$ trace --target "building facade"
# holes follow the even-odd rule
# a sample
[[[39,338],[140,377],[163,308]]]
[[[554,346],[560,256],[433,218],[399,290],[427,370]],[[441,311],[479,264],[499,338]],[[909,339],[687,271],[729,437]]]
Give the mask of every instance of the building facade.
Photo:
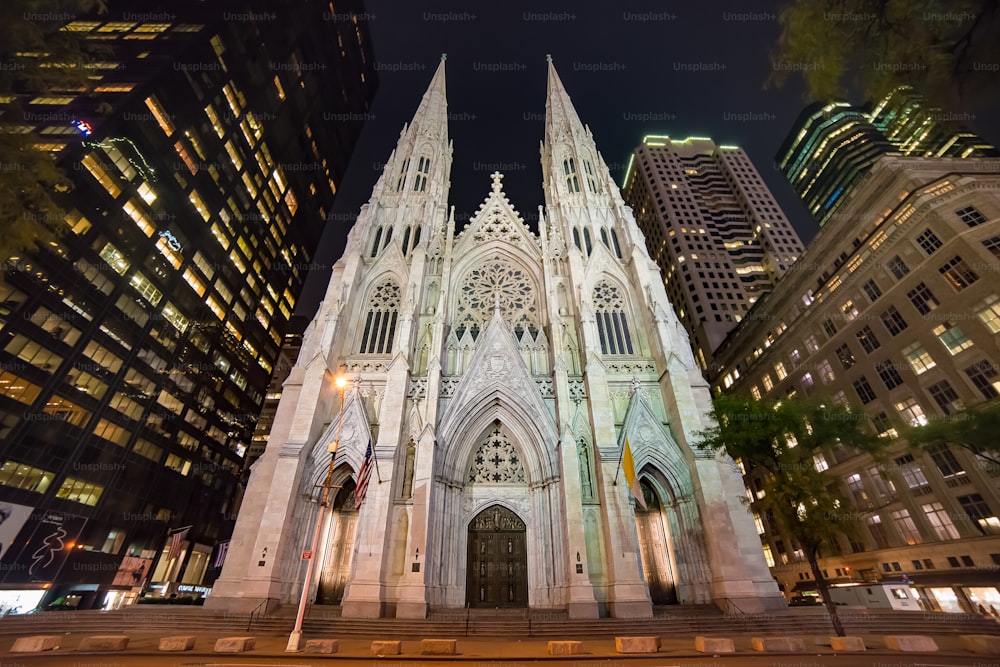
[[[926,450],[910,448],[900,436],[904,427],[921,425],[1000,395],[1000,294],[995,277],[1000,267],[1000,160],[884,156],[856,186],[842,209],[845,216],[830,220],[797,263],[769,296],[759,302],[716,353],[721,368],[712,378],[713,388],[769,399],[798,395],[817,396],[862,406],[873,430],[893,442],[885,464],[842,447],[816,457],[815,464],[852,503],[863,531],[856,541],[846,539],[820,562],[834,583],[911,581],[924,609],[974,613],[979,605],[1000,607],[996,573],[1000,559],[1000,467],[956,445]],[[773,572],[788,593],[813,587],[808,568],[787,538],[755,507],[757,527]],[[762,498],[753,473],[746,479],[748,496],[754,504]]]
[[[7,98],[0,121],[51,151],[73,187],[58,199],[66,214],[64,235],[7,261],[0,282],[0,503],[4,604],[24,611],[38,604],[86,608],[114,606],[148,591],[165,595],[196,592],[213,577],[213,548],[231,534],[243,462],[285,330],[374,89],[373,57],[363,27],[346,14],[323,19],[328,6],[309,2],[292,12],[272,2],[174,3],[170,19],[158,20],[137,3],[94,18],[73,20],[65,28],[104,46],[105,58],[93,72],[101,78],[93,93],[20,94]],[[38,566],[38,542],[53,545],[48,567]],[[234,11],[248,20],[224,20]]]
[[[930,106],[912,88],[901,86],[890,93],[871,108],[859,108],[845,102],[815,103],[805,108],[790,130],[776,157],[776,163],[822,227],[836,215],[853,188],[883,155],[891,154],[914,157],[994,157],[1000,155],[991,144],[965,128],[956,116]]]
[[[623,193],[646,240],[651,257],[660,267],[669,297],[691,339],[698,365],[706,371],[713,362],[713,352],[758,298],[767,293],[803,251],[802,243],[744,151],[734,146],[718,146],[708,138],[677,140],[655,135],[646,137],[633,154],[624,180]]]
[[[545,201],[537,235],[529,230],[503,191],[502,174],[493,173],[483,203],[460,232],[448,203],[452,148],[449,137],[443,60],[352,230],[318,314],[306,331],[298,362],[286,382],[266,450],[254,467],[225,568],[206,606],[249,611],[265,600],[293,603],[300,597],[314,526],[321,528],[312,601],[340,605],[344,617],[425,617],[430,609],[499,607],[565,610],[570,618],[650,617],[654,603],[708,603],[757,610],[785,604],[767,570],[741,497],[739,472],[729,458],[696,452],[693,434],[705,426],[711,398],[634,220],[550,62],[542,159]],[[627,437],[644,492],[645,509],[634,509],[619,464]],[[332,510],[317,517],[319,489],[326,474],[334,448]],[[377,461],[359,507],[356,488],[370,442]],[[333,377],[343,374],[350,382],[341,392]]]

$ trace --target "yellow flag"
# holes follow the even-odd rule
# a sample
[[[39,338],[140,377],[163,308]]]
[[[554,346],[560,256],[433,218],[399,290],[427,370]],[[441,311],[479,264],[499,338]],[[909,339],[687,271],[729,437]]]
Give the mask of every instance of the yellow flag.
[[[627,438],[626,437],[622,463],[624,475],[629,487],[630,492],[637,502],[644,510],[648,509],[644,499],[636,473],[633,458]]]

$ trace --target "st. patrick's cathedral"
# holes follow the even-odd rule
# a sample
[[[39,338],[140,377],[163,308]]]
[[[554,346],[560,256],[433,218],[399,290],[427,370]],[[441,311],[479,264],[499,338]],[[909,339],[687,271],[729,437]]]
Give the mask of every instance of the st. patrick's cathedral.
[[[536,235],[504,192],[502,174],[483,175],[483,202],[462,230],[448,204],[453,149],[448,136],[444,58],[354,225],[283,392],[265,453],[254,465],[225,564],[207,606],[247,612],[266,600],[294,605],[300,598],[332,447],[337,442],[330,506],[324,509],[309,600],[341,607],[342,616],[423,618],[433,611],[470,608],[530,608],[564,612],[569,618],[652,617],[654,604],[708,604],[748,612],[784,606],[747,508],[739,470],[730,458],[700,452],[696,433],[707,426],[711,396],[632,214],[549,60],[541,160],[545,205],[539,207]],[[645,503],[637,503],[618,469],[627,437]],[[354,493],[370,442],[377,462],[358,510]]]

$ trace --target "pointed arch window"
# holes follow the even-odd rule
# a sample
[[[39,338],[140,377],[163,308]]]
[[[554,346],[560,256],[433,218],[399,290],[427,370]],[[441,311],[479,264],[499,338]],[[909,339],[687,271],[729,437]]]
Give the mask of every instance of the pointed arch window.
[[[413,190],[416,192],[424,192],[426,189],[427,180],[429,173],[430,163],[430,159],[425,157],[420,157],[418,161],[417,172]]]
[[[406,179],[410,158],[406,158],[403,163],[400,171],[397,183],[397,192],[403,191]]]
[[[615,254],[618,259],[622,259],[622,254],[617,235],[613,227],[610,231],[611,238]]]
[[[578,250],[582,250],[579,228],[574,227],[572,231],[574,243]]]
[[[411,248],[416,248],[419,243],[420,239],[421,231],[421,226],[417,225],[414,229],[413,239]]]
[[[408,251],[408,246],[411,234],[411,230],[409,226],[406,226],[404,230],[402,242],[401,245],[402,253],[405,257]]]
[[[587,160],[583,160],[589,189],[593,193],[597,193],[598,191],[596,183],[595,174],[591,162]]]
[[[585,227],[583,231],[586,250],[586,253],[588,257],[592,254],[593,247],[590,229]]]
[[[398,285],[391,280],[387,280],[376,287],[372,294],[369,304],[360,351],[363,354],[386,354],[391,352],[397,323],[400,299],[400,291]]]
[[[610,250],[611,248],[607,231],[607,229],[603,227],[600,228],[601,239],[604,245]]]
[[[594,304],[602,354],[633,354],[633,347],[624,306],[624,301],[618,288],[604,281],[596,286],[594,292]]]
[[[393,229],[391,226],[386,228],[386,232],[382,246],[383,249],[388,247],[392,237]]]
[[[574,158],[566,158],[563,163],[564,169],[564,173],[566,180],[567,188],[570,193],[579,193],[580,189],[578,176],[576,170]]]
[[[372,247],[370,257],[376,257],[380,249],[380,242],[382,237],[383,231],[383,227],[379,226],[376,231]]]

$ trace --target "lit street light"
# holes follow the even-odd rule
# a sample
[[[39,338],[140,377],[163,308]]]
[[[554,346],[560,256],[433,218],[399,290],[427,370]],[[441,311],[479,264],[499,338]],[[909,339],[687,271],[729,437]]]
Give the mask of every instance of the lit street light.
[[[330,461],[326,477],[322,487],[321,499],[314,533],[311,546],[298,609],[295,624],[289,638],[286,648],[286,652],[300,652],[302,648],[302,627],[316,561],[316,556],[327,508],[329,504],[329,495],[334,467],[334,462],[340,439],[344,413],[347,379],[341,375],[335,379],[335,383],[341,392],[341,404],[336,437],[330,449]]]

